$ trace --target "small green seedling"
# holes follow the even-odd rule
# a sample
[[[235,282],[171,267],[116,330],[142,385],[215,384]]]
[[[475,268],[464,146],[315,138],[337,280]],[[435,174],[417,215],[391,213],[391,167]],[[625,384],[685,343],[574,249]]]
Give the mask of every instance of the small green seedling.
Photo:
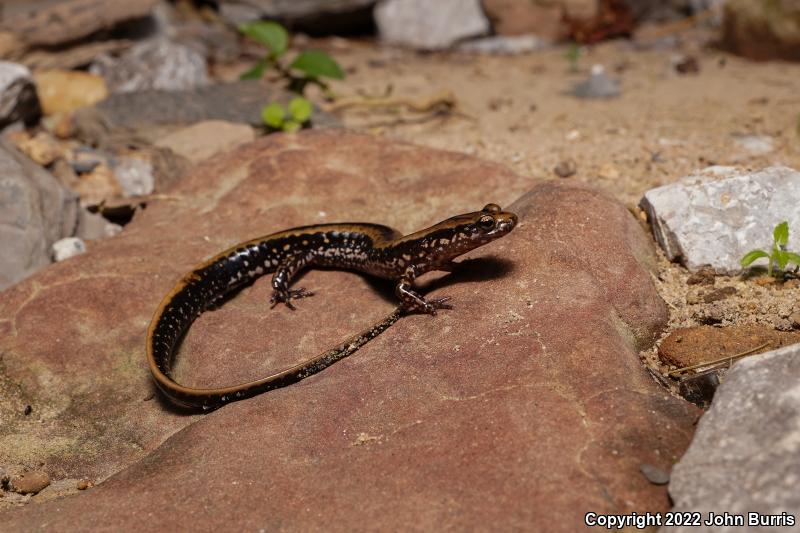
[[[800,254],[789,252],[786,248],[788,241],[789,234],[788,221],[783,221],[774,228],[773,235],[773,245],[770,253],[760,249],[753,250],[744,255],[740,261],[741,267],[748,267],[756,260],[762,258],[767,258],[769,262],[767,266],[768,275],[772,277],[773,271],[773,266],[777,266],[778,270],[783,271],[789,263],[794,263],[800,266]]]
[[[288,49],[289,37],[287,30],[281,25],[272,21],[257,21],[241,25],[239,29],[242,33],[265,46],[269,52],[254,67],[241,75],[241,79],[260,79],[269,67],[274,70],[287,81],[289,90],[301,95],[309,83],[317,85],[327,92],[328,86],[324,79],[343,79],[345,75],[339,64],[326,53],[318,50],[307,50],[299,53],[292,61],[287,63],[283,58]]]
[[[575,73],[579,72],[579,65],[578,67],[579,60],[582,54],[581,46],[578,43],[574,42],[569,45],[566,52],[565,56],[570,66],[570,72]]]
[[[286,108],[280,104],[276,102],[269,104],[262,109],[261,116],[263,123],[269,128],[275,131],[282,130],[280,131],[291,132],[299,130],[310,118],[313,110],[312,105],[308,100],[302,97],[296,97],[291,100]]]

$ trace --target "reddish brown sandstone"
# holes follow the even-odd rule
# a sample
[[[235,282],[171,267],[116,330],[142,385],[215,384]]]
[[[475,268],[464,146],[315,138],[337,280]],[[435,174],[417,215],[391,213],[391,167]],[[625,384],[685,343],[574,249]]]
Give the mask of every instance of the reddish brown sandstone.
[[[89,491],[4,514],[8,530],[33,530],[48,522],[68,531],[102,525],[114,531],[155,528],[335,530],[382,529],[512,529],[572,531],[581,526],[584,512],[658,511],[669,507],[665,487],[650,484],[639,471],[643,463],[667,470],[688,445],[696,410],[661,390],[641,366],[636,350],[650,343],[667,318],[649,277],[651,242],[623,205],[576,183],[532,182],[498,166],[465,156],[341,132],[312,132],[294,136],[273,135],[209,162],[173,189],[171,198],[151,206],[120,235],[71,260],[57,264],[7,291],[0,302],[0,343],[6,379],[19,385],[18,394],[0,397],[5,405],[28,398],[42,422],[13,419],[2,430],[1,463],[44,462],[51,476],[106,480]],[[151,312],[178,276],[198,261],[239,240],[297,224],[350,220],[382,222],[407,232],[492,201],[505,205],[533,186],[533,190],[511,205],[522,221],[510,236],[472,252],[463,272],[428,282],[432,294],[452,296],[455,309],[435,316],[409,316],[353,356],[298,384],[234,404],[204,416],[180,415],[158,400],[144,401],[153,391],[144,360],[144,335]],[[220,309],[201,316],[185,341],[179,373],[187,384],[232,384],[299,361],[377,319],[393,307],[391,288],[350,273],[312,270],[299,283],[319,294],[298,302],[299,310],[268,309],[269,283],[264,278]]]

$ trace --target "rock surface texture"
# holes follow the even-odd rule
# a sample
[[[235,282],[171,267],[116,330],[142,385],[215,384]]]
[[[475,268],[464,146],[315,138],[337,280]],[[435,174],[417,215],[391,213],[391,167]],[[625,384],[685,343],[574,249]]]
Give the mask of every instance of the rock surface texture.
[[[433,2],[426,0],[385,0],[376,6],[374,14],[381,40],[418,49],[433,50],[448,48],[460,40],[470,37],[482,36],[488,33],[490,29],[489,21],[483,13],[479,0],[440,0]]]
[[[33,530],[56,522],[61,529],[82,530],[100,523],[116,532],[140,528],[143,519],[153,528],[337,530],[380,529],[510,529],[574,531],[582,526],[584,512],[664,511],[669,505],[665,487],[650,483],[640,471],[643,464],[667,471],[688,444],[698,410],[662,391],[642,367],[636,351],[651,343],[668,318],[645,267],[654,263],[650,241],[623,206],[596,191],[575,183],[541,182],[511,205],[532,183],[502,167],[466,156],[342,132],[309,131],[296,135],[273,135],[207,161],[170,191],[170,200],[153,203],[121,233],[9,290],[0,302],[0,343],[6,392],[0,400],[0,417],[0,464],[44,463],[51,479],[74,478],[103,483],[79,494],[6,512],[2,524],[10,530]],[[510,235],[469,254],[460,273],[428,276],[421,285],[430,295],[451,295],[455,308],[435,316],[408,316],[354,355],[293,386],[224,407],[206,416],[177,412],[156,396],[145,364],[144,335],[153,310],[182,273],[206,257],[247,238],[302,224],[348,220],[377,221],[408,233],[460,212],[478,209],[491,200],[519,213],[521,222]],[[264,277],[217,310],[201,315],[186,337],[176,369],[180,382],[200,386],[235,384],[299,362],[371,324],[394,308],[392,286],[346,272],[311,270],[299,283],[318,295],[298,302],[298,311],[269,307],[270,282]],[[21,415],[25,403],[33,404],[33,416]]]
[[[20,153],[4,140],[0,140],[0,290],[24,278],[50,262],[50,247],[55,241],[73,234],[78,220],[78,204],[77,197],[60,184],[53,176]]]
[[[533,2],[520,2],[516,0],[482,0],[482,6],[496,33],[504,36],[515,35],[534,34],[543,39],[550,41],[554,41],[564,36],[566,32],[563,26],[562,16],[564,5],[560,5],[556,2],[545,3]]]
[[[783,221],[788,221],[790,232],[788,249],[792,251],[800,250],[800,183],[800,172],[786,167],[769,167],[759,171],[749,172],[730,167],[716,166],[683,178],[678,182],[653,189],[645,193],[640,205],[647,213],[657,240],[670,260],[680,260],[690,270],[695,272],[705,265],[710,265],[719,273],[733,274],[742,270],[739,262],[743,255],[756,248],[769,250],[772,244],[772,233],[774,226]]]
[[[54,46],[86,37],[98,31],[108,29],[122,22],[148,16],[157,0],[76,0],[64,1],[36,0],[36,1],[16,3],[10,17],[6,16],[2,26],[20,36],[26,44],[34,46]]]
[[[800,492],[796,489],[800,476],[800,347],[800,343],[747,358],[736,364],[717,391],[711,407],[699,423],[695,438],[686,454],[674,468],[669,489],[677,512],[728,513],[747,516],[751,512],[780,517],[784,513],[792,513],[797,521],[797,511],[800,507]],[[789,527],[777,518],[773,524],[745,527],[697,527],[667,528],[661,531],[670,532],[797,531],[799,524]]]
[[[800,4],[793,0],[727,0],[724,4],[723,40],[730,49],[751,59],[760,60],[782,59],[800,61]]]

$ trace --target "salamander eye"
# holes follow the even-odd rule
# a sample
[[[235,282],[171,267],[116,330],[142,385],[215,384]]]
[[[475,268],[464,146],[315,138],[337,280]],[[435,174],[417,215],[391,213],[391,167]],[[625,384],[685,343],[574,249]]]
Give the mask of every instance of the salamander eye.
[[[498,213],[502,211],[501,207],[499,205],[492,203],[490,203],[485,206],[482,210],[483,212],[492,213]]]
[[[492,229],[494,227],[495,223],[494,217],[487,215],[481,217],[478,221],[478,225],[483,229],[488,230]]]

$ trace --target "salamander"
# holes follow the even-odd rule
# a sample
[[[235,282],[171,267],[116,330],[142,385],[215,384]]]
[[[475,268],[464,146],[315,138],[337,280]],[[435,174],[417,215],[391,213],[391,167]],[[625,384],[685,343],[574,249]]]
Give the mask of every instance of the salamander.
[[[200,264],[183,277],[161,301],[148,328],[146,349],[149,366],[156,385],[169,400],[181,407],[208,410],[298,381],[353,353],[361,346],[385,330],[406,313],[425,313],[433,315],[440,309],[452,309],[447,297],[426,299],[414,290],[413,281],[420,275],[433,270],[452,271],[454,258],[509,233],[517,223],[517,215],[504,211],[496,204],[488,204],[480,211],[455,216],[423,230],[404,236],[390,227],[367,223],[337,223],[306,226],[289,229],[240,243]],[[272,273],[272,308],[279,302],[294,310],[294,300],[313,295],[302,288],[289,288],[298,271],[313,266],[332,267],[359,271],[375,276],[396,281],[395,293],[400,302],[399,307],[384,319],[333,348],[292,367],[255,381],[225,388],[197,389],[178,384],[170,375],[175,354],[182,338],[199,315],[260,276]]]

